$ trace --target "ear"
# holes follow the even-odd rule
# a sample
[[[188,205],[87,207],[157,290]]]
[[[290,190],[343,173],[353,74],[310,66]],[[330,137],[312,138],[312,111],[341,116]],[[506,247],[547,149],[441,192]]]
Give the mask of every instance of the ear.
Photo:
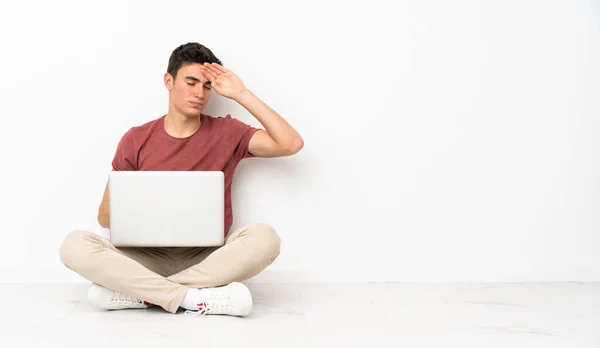
[[[164,83],[167,89],[170,90],[173,88],[174,79],[171,74],[167,72],[164,76]]]

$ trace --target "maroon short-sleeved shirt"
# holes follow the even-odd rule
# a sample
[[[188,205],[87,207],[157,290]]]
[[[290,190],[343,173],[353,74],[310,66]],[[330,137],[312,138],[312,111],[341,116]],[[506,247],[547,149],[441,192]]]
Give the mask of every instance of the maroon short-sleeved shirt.
[[[241,160],[252,156],[248,151],[248,145],[252,136],[257,129],[230,116],[218,117],[202,114],[200,128],[191,136],[184,138],[176,138],[171,136],[165,131],[164,124],[165,115],[141,125],[130,128],[119,141],[112,165],[113,170],[122,171],[223,171],[225,180],[225,236],[231,227],[233,220],[231,200],[231,186],[235,169]]]

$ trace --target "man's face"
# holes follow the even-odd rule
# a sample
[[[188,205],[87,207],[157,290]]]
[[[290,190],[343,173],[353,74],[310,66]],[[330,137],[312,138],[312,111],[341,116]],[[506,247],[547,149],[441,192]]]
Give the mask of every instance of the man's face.
[[[180,112],[187,117],[198,117],[210,99],[211,95],[211,88],[210,81],[206,78],[202,72],[202,64],[192,64],[183,66],[180,68],[175,79],[168,73],[165,74],[165,84],[169,91],[171,104]]]

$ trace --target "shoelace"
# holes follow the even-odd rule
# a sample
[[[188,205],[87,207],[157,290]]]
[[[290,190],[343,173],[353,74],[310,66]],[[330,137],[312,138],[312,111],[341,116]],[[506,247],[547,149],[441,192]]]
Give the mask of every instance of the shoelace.
[[[204,317],[206,314],[210,309],[205,301],[197,304],[198,308],[198,310],[187,310],[185,311],[185,315],[190,316],[197,316],[199,315]]]
[[[142,306],[146,306],[146,304],[141,300],[136,298],[117,291],[115,291],[114,294],[113,298],[110,303],[126,304],[127,305],[133,304]]]
[[[214,311],[220,313],[228,313],[233,314],[233,309],[229,303],[230,293],[225,291],[221,292],[219,291],[217,292],[211,292],[204,301],[197,304],[199,310],[186,310],[184,315],[193,316],[197,316],[199,315],[204,316],[210,311]]]

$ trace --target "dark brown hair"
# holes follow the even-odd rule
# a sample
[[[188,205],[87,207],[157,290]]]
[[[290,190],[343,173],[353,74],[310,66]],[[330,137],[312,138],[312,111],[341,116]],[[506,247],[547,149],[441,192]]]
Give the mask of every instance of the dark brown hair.
[[[189,42],[181,45],[174,50],[171,55],[168,64],[167,72],[172,75],[175,80],[178,71],[181,67],[189,64],[198,63],[202,64],[206,62],[211,63],[215,63],[222,65],[221,61],[217,58],[209,48],[197,42]]]

